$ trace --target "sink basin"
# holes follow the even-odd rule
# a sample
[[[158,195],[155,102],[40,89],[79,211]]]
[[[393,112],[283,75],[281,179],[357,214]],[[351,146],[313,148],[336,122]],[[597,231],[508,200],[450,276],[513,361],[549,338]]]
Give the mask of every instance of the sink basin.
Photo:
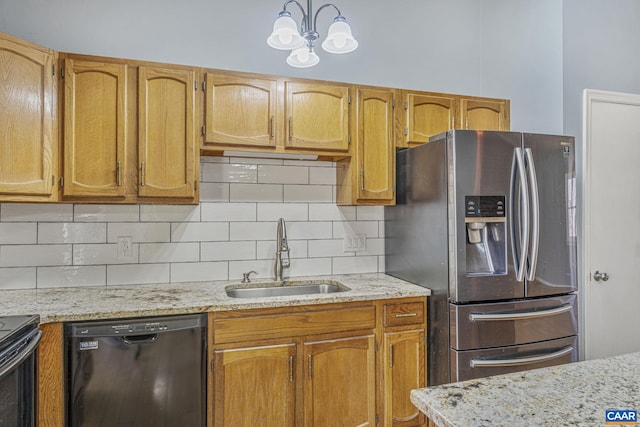
[[[316,294],[323,294],[341,292],[350,290],[349,288],[337,282],[329,281],[299,282],[290,282],[281,282],[265,284],[264,283],[251,287],[245,287],[229,286],[225,288],[226,293],[229,297],[236,298],[254,298],[267,297],[290,296]]]

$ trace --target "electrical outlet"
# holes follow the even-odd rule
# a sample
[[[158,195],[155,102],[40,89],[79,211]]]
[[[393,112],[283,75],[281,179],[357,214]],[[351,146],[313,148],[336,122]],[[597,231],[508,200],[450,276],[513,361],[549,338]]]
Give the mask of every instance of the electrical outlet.
[[[346,253],[351,252],[362,251],[366,251],[366,234],[345,234],[343,237],[343,251]]]
[[[133,257],[132,236],[117,236],[117,259],[129,259]]]

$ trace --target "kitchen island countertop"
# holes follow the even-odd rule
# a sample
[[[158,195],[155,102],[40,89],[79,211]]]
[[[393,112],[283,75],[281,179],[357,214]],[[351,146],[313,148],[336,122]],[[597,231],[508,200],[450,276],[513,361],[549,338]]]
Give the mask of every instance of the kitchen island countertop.
[[[325,281],[336,281],[350,289],[344,292],[276,297],[246,298],[230,298],[225,291],[226,286],[241,287],[250,287],[263,285],[273,281],[255,280],[243,285],[240,281],[222,281],[90,287],[13,290],[0,290],[0,313],[5,316],[9,315],[40,314],[41,323],[168,315],[202,312],[348,302],[426,296],[430,294],[430,290],[382,273],[369,273],[322,276],[296,277],[286,279],[283,284]]]
[[[411,394],[411,401],[439,427],[555,426],[596,426],[605,425],[605,410],[640,410],[640,352],[592,360],[473,380],[413,390]]]

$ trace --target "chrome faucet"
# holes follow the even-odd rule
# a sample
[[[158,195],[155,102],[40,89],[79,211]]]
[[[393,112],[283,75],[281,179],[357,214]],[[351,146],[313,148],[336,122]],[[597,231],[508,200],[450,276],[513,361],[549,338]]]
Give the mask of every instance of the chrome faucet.
[[[277,232],[276,248],[275,269],[275,281],[283,281],[283,268],[290,268],[290,257],[288,243],[287,244],[286,227],[285,222],[283,218],[278,219]],[[286,261],[283,261],[282,256],[283,253],[286,253]]]

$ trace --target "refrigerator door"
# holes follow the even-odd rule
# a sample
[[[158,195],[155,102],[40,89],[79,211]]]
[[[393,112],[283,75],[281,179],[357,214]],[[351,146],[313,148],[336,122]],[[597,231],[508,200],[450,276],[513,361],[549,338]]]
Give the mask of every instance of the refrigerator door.
[[[511,202],[511,178],[517,171],[516,154],[521,152],[522,137],[520,133],[508,132],[454,130],[447,133],[449,256],[449,293],[451,302],[474,302],[511,299],[524,297],[524,280],[516,278],[509,230],[513,221],[510,217],[482,218],[482,212],[477,215],[467,210],[473,209],[474,204],[503,203],[506,208]],[[485,237],[489,238],[494,246],[482,244]],[[489,258],[483,267],[481,259]],[[518,239],[522,237],[518,228]]]
[[[524,133],[523,143],[531,200],[531,228],[530,243],[526,268],[526,278],[525,297],[534,297],[569,293],[577,289],[577,246],[576,203],[575,148],[573,137]]]

